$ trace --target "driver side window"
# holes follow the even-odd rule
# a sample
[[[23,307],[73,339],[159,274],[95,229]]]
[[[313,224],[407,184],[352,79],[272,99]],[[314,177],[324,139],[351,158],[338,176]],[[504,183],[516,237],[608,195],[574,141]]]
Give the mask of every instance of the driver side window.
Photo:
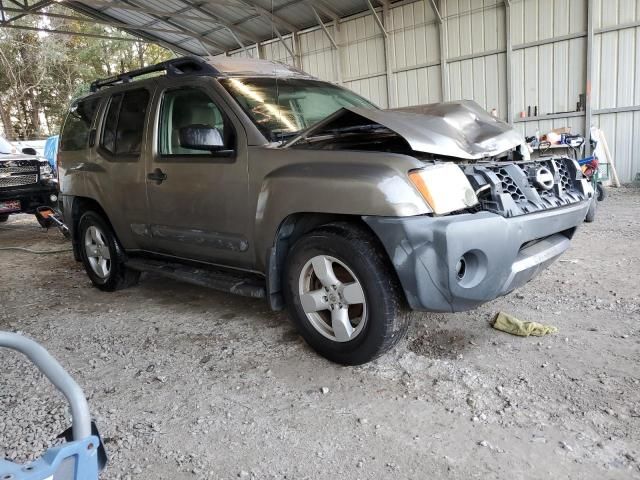
[[[187,148],[181,145],[180,134],[181,129],[188,127],[203,127],[216,129],[224,143],[224,148],[234,149],[235,141],[233,128],[224,114],[205,92],[195,88],[185,88],[165,92],[162,101],[160,120],[160,155],[165,156],[176,156],[193,155],[204,156],[211,155],[210,151]]]

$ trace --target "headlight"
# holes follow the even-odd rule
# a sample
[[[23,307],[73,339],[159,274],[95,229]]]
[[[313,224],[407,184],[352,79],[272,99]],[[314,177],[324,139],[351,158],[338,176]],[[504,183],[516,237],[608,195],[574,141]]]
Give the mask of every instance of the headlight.
[[[478,201],[475,193],[463,171],[456,164],[439,164],[409,172],[409,178],[431,208],[435,214],[444,214],[463,209],[476,205]]]
[[[52,177],[52,170],[49,164],[48,163],[46,164],[41,164],[40,167],[40,178],[43,179],[51,179]]]

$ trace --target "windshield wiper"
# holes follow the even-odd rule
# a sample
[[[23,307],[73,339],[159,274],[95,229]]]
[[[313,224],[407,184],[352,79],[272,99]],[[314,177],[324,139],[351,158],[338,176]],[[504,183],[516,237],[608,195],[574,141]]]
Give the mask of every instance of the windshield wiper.
[[[357,132],[355,133],[363,132],[379,130],[389,130],[388,128],[376,123],[372,124],[360,125],[351,126],[329,129],[327,129],[325,134],[330,134],[337,135],[350,133]]]
[[[293,137],[299,134],[299,131],[295,131],[293,132],[274,132],[272,133],[272,137],[273,141],[284,141]]]

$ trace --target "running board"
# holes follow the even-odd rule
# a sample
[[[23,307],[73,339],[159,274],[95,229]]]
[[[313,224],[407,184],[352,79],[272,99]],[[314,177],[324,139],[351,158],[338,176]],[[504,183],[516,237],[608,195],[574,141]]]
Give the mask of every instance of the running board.
[[[143,272],[150,272],[180,281],[221,291],[228,292],[242,296],[256,298],[266,298],[266,287],[264,279],[258,276],[243,272],[211,267],[198,267],[182,264],[149,259],[133,258],[126,262],[127,267]]]

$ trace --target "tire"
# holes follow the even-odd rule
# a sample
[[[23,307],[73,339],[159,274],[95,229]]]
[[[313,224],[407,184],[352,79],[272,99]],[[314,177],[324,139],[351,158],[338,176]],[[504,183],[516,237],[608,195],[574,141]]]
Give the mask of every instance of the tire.
[[[83,214],[79,222],[78,235],[80,255],[86,271],[94,286],[103,291],[114,291],[135,285],[139,280],[140,272],[127,268],[124,263],[124,253],[111,227],[100,214],[93,211],[89,211]]]
[[[587,213],[585,218],[585,222],[590,223],[594,222],[597,209],[597,205],[598,201],[596,197],[594,196],[591,200],[591,202]]]
[[[596,192],[597,200],[601,202],[605,199],[607,195],[605,187],[604,187],[600,181],[596,185]]]
[[[2,223],[7,222],[7,221],[9,217],[9,215],[0,215],[0,223]]]
[[[284,293],[290,317],[307,343],[322,356],[334,362],[346,365],[359,365],[371,361],[394,347],[406,334],[410,316],[404,297],[386,254],[374,236],[363,228],[346,223],[333,223],[313,231],[300,238],[289,251],[285,270]],[[331,289],[337,279],[337,289]]]

